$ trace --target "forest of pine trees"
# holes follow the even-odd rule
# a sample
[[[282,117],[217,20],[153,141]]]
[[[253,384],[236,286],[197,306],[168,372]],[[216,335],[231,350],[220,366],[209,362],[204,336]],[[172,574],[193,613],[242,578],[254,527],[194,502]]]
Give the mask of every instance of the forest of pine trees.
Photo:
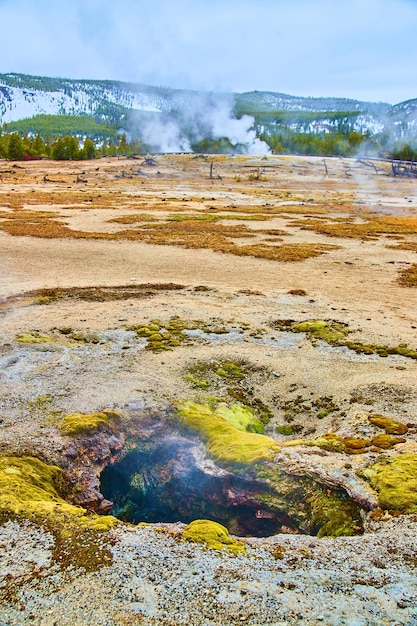
[[[28,160],[42,158],[48,158],[56,160],[76,160],[93,159],[100,156],[108,156],[141,154],[152,151],[152,147],[142,144],[139,140],[128,141],[125,133],[119,135],[110,128],[107,137],[101,126],[101,136],[94,133],[93,136],[73,132],[54,134],[15,130],[11,133],[9,128],[5,127],[0,132],[0,158],[12,160]],[[417,160],[417,144],[403,143],[391,144],[389,136],[382,135],[377,137],[350,130],[318,133],[296,131],[282,125],[274,131],[260,134],[260,139],[267,143],[273,154],[293,154],[327,156],[388,156],[394,159],[413,161]],[[193,152],[208,153],[229,153],[244,151],[244,146],[233,146],[227,137],[203,139],[193,144]]]

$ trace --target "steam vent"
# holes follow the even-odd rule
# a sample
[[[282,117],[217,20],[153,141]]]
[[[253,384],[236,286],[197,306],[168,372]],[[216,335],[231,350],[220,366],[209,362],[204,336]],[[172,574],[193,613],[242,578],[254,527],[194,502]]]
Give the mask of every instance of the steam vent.
[[[273,463],[273,454],[279,447],[270,439],[261,435],[245,433],[245,442],[241,443],[238,438],[228,441],[224,450],[219,449],[216,461],[208,457],[204,446],[199,438],[172,427],[169,420],[164,421],[162,433],[160,421],[148,419],[146,431],[149,438],[135,441],[134,449],[121,460],[106,467],[101,474],[101,491],[105,498],[114,502],[113,513],[119,518],[133,523],[146,522],[190,522],[196,519],[206,518],[222,523],[233,535],[263,537],[283,532],[302,533],[317,535],[348,535],[362,533],[360,508],[343,489],[332,488],[306,474],[292,475],[285,471],[285,464]],[[194,419],[209,420],[214,416],[208,407],[189,403],[180,409],[180,413],[186,420],[190,413]],[[219,424],[218,430],[214,431],[216,437],[223,425]],[[260,449],[265,442],[269,446]]]

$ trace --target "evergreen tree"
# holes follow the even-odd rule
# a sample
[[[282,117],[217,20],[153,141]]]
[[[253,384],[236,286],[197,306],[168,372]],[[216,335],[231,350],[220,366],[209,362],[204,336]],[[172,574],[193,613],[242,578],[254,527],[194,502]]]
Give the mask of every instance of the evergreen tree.
[[[9,160],[23,160],[24,148],[23,141],[21,137],[18,133],[12,133],[9,138],[8,151],[8,156]]]
[[[42,156],[46,154],[46,146],[39,133],[38,133],[32,143],[31,149],[34,156],[38,156],[38,157]]]
[[[88,159],[94,159],[95,157],[96,152],[94,144],[91,138],[87,137],[84,143],[84,147],[83,149],[85,153],[85,158]]]
[[[78,160],[81,156],[78,142],[76,138],[68,135],[61,138],[60,136],[52,145],[51,148],[51,155],[53,159],[58,160]]]
[[[117,149],[117,153],[121,155],[130,153],[129,152],[129,146],[127,142],[126,133],[123,133],[122,137],[121,138]]]

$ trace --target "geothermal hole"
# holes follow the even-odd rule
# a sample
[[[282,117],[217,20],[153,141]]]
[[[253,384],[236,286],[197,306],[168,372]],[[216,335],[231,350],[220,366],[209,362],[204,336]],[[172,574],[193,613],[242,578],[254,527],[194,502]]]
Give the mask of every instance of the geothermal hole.
[[[344,525],[344,516],[358,526],[357,533],[362,531],[359,507],[349,499],[346,493],[333,492],[332,501],[319,506],[312,512],[307,501],[329,489],[309,478],[285,476],[282,481],[290,481],[290,492],[279,505],[268,482],[250,474],[249,470],[230,472],[217,466],[205,456],[204,448],[196,442],[171,432],[161,436],[139,441],[136,449],[130,452],[120,461],[105,468],[101,475],[101,491],[105,498],[114,503],[113,515],[132,523],[147,522],[188,523],[196,519],[208,519],[222,523],[233,534],[243,536],[265,537],[283,532],[317,534],[330,518],[322,520],[321,507],[337,507],[329,511],[331,520],[335,514],[340,522],[340,506],[344,507],[341,521]],[[352,534],[349,529],[338,534]]]
[[[113,514],[122,519],[131,523],[148,522],[152,523],[163,522],[174,523],[180,521],[186,523],[202,518],[218,521],[227,527],[231,533],[243,536],[268,536],[279,533],[283,526],[297,532],[297,527],[284,512],[278,515],[267,510],[256,497],[260,490],[259,484],[224,471],[205,461],[201,466],[194,457],[190,443],[186,444],[174,442],[168,447],[160,447],[151,452],[141,451],[130,452],[123,460],[105,468],[101,475],[101,491],[105,498],[114,502]]]

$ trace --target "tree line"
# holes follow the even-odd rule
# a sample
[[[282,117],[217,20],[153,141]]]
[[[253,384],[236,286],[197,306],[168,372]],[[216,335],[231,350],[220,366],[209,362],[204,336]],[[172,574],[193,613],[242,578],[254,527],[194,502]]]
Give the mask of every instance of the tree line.
[[[35,137],[25,133],[23,137],[19,132],[5,133],[0,131],[0,158],[17,161],[24,160],[31,160],[43,158],[50,158],[54,160],[80,160],[93,159],[100,156],[111,156],[136,154],[141,152],[141,144],[136,141],[128,142],[125,133],[110,140],[103,140],[98,148],[90,137],[80,140],[75,135],[67,135],[44,139],[38,132]]]
[[[373,136],[368,133],[364,134],[355,131],[318,133],[294,131],[288,128],[281,128],[274,133],[268,132],[258,133],[260,139],[266,143],[274,154],[295,154],[323,156],[353,156],[357,155],[382,156],[400,160],[417,161],[417,142],[398,142],[393,145],[388,135]],[[35,135],[30,133],[8,132],[0,130],[0,158],[18,161],[45,158],[56,160],[82,160],[105,156],[142,154],[151,151],[150,147],[143,144],[140,140],[128,141],[125,133],[98,140],[87,136],[81,139],[72,134],[49,136],[44,137],[40,132]],[[232,144],[227,137],[216,138],[206,138],[192,144],[193,151],[201,153],[223,153],[244,152],[244,146]]]

